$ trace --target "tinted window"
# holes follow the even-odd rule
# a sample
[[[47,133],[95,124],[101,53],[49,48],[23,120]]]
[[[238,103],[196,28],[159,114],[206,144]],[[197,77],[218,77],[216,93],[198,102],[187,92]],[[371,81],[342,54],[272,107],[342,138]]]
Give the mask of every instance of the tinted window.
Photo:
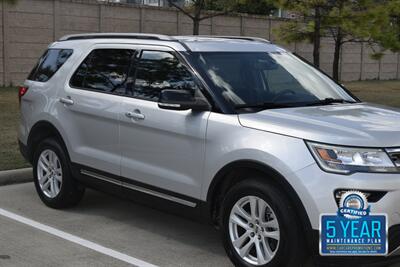
[[[87,69],[87,65],[90,57],[87,57],[82,64],[81,64],[72,77],[70,81],[70,86],[79,88],[83,88],[84,79],[86,74]]]
[[[120,49],[99,49],[91,52],[89,56],[84,61],[77,70],[73,76],[70,83],[72,87],[84,88],[107,92],[119,92],[124,93],[128,79],[128,75],[131,65],[131,61],[134,54],[134,50]]]
[[[135,84],[134,97],[140,98],[153,101],[158,101],[160,92],[164,89],[180,89],[184,90],[191,89],[197,89],[197,87],[193,77],[184,65],[172,54],[167,52],[153,51],[143,51],[137,68]]]
[[[268,86],[270,92],[275,95],[282,93],[288,90],[295,92],[301,92],[305,90],[300,83],[281,66],[276,66],[275,68],[268,70],[264,70],[262,74],[266,83]]]
[[[42,82],[47,82],[51,78],[73,53],[73,50],[69,49],[48,49],[45,53],[40,59],[38,63],[32,71],[27,79]]]
[[[236,106],[246,105],[251,106],[263,105],[264,103],[287,104],[298,106],[305,105],[329,98],[338,99],[353,102],[354,99],[326,75],[289,53],[238,52],[208,52],[204,53],[194,53],[191,57],[195,65],[199,67],[199,71],[208,78],[217,93],[231,103]]]

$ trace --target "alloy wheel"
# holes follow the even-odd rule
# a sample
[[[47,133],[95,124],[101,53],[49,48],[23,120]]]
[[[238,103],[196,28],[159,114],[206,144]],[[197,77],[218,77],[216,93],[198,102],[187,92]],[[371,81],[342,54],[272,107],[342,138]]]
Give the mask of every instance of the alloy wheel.
[[[62,183],[62,169],[60,161],[57,155],[54,151],[47,149],[42,152],[39,157],[37,165],[37,175],[40,188],[44,194],[46,196],[50,198],[55,198],[59,193],[61,189]]]
[[[262,199],[256,196],[246,196],[236,202],[231,211],[229,221],[229,230],[230,240],[235,250],[242,259],[250,264],[259,266],[269,263],[274,257],[279,247],[280,235],[279,224],[275,213],[269,205]]]

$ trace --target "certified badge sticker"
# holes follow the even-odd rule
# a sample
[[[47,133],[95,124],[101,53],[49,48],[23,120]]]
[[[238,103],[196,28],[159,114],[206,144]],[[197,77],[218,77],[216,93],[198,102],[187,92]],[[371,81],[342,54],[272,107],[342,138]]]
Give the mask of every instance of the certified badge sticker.
[[[387,255],[388,248],[387,229],[387,214],[371,214],[367,198],[362,192],[354,191],[348,191],[341,196],[338,210],[336,214],[325,214],[321,215],[320,226],[320,255],[338,256],[371,255]]]

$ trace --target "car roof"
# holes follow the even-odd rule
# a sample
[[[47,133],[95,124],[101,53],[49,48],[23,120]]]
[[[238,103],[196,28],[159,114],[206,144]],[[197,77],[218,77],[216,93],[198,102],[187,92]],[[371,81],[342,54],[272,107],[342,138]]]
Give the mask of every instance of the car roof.
[[[150,45],[155,45],[166,46],[178,51],[205,52],[281,52],[285,51],[283,48],[271,43],[267,40],[261,38],[238,36],[172,36],[156,34],[132,33],[91,33],[87,34],[81,34],[67,35],[61,38],[50,46],[55,48],[58,47],[70,48],[79,47],[101,43],[114,44],[127,44]]]

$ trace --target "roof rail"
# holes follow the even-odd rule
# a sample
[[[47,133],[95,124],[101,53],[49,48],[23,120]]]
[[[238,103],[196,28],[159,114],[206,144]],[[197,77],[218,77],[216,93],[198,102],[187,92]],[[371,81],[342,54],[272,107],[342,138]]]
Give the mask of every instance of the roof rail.
[[[159,40],[168,41],[172,41],[176,40],[170,37],[171,36],[156,34],[151,34],[131,33],[89,33],[85,34],[79,34],[67,35],[60,38],[59,41],[77,40],[92,39],[107,39],[111,38],[124,39],[138,39]]]
[[[242,36],[244,37],[238,36],[229,36],[224,38],[234,39],[239,39],[251,41],[256,41],[261,42],[270,43],[272,42],[268,40],[263,38],[255,37],[250,37]],[[223,38],[225,37],[221,37]]]
[[[195,35],[191,36],[181,36],[183,37],[192,37],[197,38],[195,37],[212,38],[217,38],[238,40],[255,41],[268,43],[272,43],[270,41],[263,38],[256,37],[240,36],[226,36],[220,35],[222,36],[216,35],[200,35],[196,36]],[[179,38],[180,36],[176,36],[174,37]]]
[[[133,33],[85,33],[83,34],[78,34],[66,35],[60,38],[59,41],[77,40],[92,39],[108,39],[112,38],[123,39],[136,39],[151,40],[174,41],[179,41],[183,39],[192,37],[195,38],[215,38],[232,39],[263,42],[266,43],[272,43],[265,39],[256,37],[238,36],[219,36],[215,35],[181,36],[172,36],[157,34]]]

